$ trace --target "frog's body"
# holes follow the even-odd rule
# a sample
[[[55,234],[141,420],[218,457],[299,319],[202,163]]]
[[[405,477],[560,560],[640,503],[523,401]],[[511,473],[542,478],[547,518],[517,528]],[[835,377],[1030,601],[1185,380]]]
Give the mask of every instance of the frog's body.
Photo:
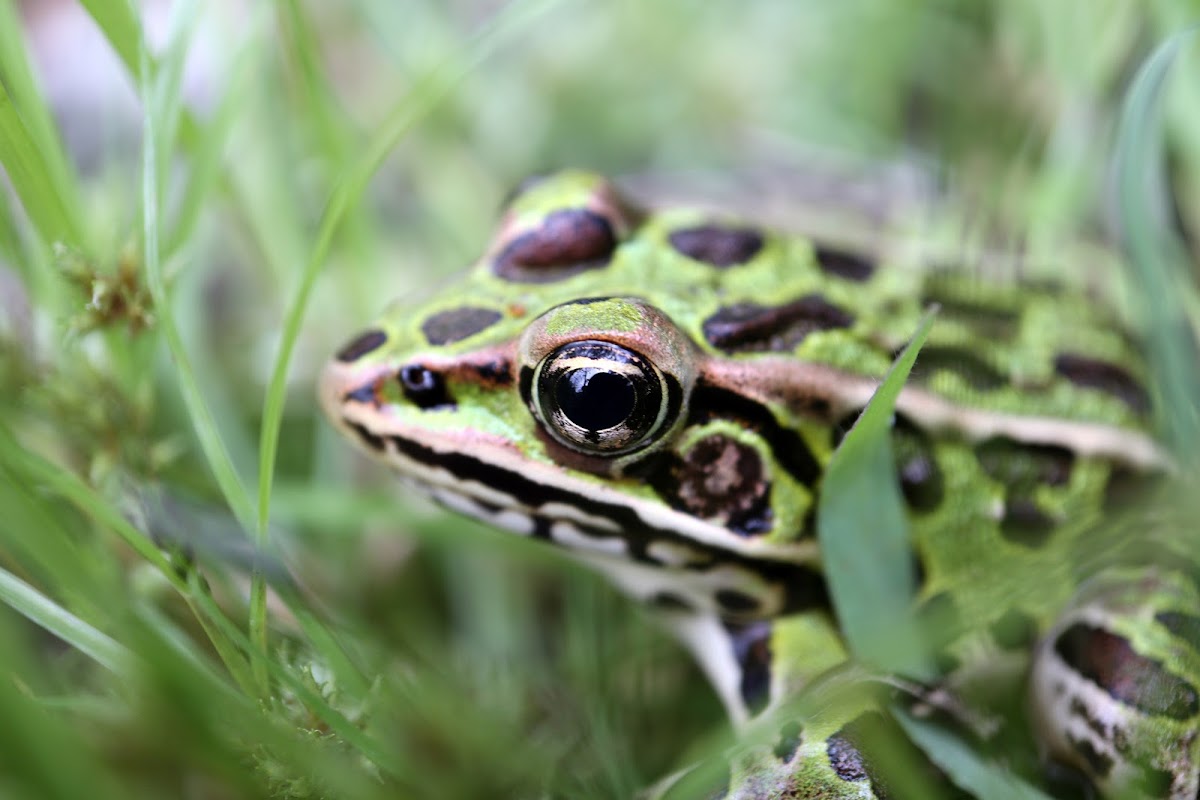
[[[950,630],[938,647],[947,674],[1030,651],[1050,631],[1033,680],[1039,737],[1047,753],[1086,772],[1104,790],[1119,788],[1130,770],[1158,770],[1169,779],[1154,785],[1176,798],[1196,793],[1197,689],[1200,673],[1196,587],[1147,566],[1118,586],[1072,605],[1091,535],[1119,490],[1163,469],[1167,460],[1150,434],[1151,399],[1136,345],[1105,310],[1070,291],[981,284],[962,275],[925,273],[687,210],[632,211],[599,176],[566,171],[529,185],[511,202],[487,254],[462,282],[418,307],[399,306],[344,348],[326,370],[321,391],[327,413],[359,444],[447,505],[505,528],[556,543],[608,574],[631,595],[659,607],[704,665],[736,722],[744,722],[847,658],[831,617],[813,526],[821,474],[838,442],[932,302],[943,309],[898,404],[893,444],[921,577],[919,607]],[[749,758],[736,770],[731,791],[745,797],[874,796],[867,771],[843,768],[849,740],[811,724],[769,767]],[[1142,704],[1130,681],[1174,700]]]

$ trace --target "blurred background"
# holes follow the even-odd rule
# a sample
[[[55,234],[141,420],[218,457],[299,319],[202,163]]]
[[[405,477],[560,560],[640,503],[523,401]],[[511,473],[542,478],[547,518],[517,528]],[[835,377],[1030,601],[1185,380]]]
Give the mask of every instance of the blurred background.
[[[0,0],[0,442],[0,651],[8,680],[0,688],[0,795],[15,797],[622,797],[727,740],[721,710],[683,653],[606,585],[555,556],[436,511],[350,452],[318,418],[313,382],[322,361],[394,298],[446,280],[480,255],[502,197],[527,174],[563,166],[597,167],[656,197],[702,182],[729,207],[754,216],[766,194],[901,210],[984,233],[991,248],[1050,257],[1080,240],[1115,243],[1120,227],[1112,189],[1116,132],[1135,71],[1160,42],[1200,17],[1197,0],[909,0],[645,2],[422,0],[140,2]],[[1164,91],[1163,164],[1146,202],[1195,261],[1200,214],[1200,51],[1184,47]],[[270,543],[262,569],[274,583],[265,612],[248,579],[257,537]]]

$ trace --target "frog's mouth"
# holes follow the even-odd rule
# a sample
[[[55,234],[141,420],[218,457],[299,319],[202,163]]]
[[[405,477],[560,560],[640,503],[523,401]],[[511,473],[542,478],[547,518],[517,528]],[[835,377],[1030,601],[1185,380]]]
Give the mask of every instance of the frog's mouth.
[[[373,385],[386,370],[373,367],[374,372],[335,362],[327,367],[321,381],[321,400],[329,419],[370,455],[388,463],[411,485],[445,507],[507,530],[562,546],[575,557],[608,574],[620,587],[637,599],[662,606],[717,613],[723,617],[741,619],[763,618],[829,605],[814,543],[784,545],[743,539],[725,529],[644,497],[633,497],[613,487],[579,477],[570,470],[529,460],[509,440],[474,429],[422,424],[421,410],[398,414],[382,413],[379,401],[363,388]]]

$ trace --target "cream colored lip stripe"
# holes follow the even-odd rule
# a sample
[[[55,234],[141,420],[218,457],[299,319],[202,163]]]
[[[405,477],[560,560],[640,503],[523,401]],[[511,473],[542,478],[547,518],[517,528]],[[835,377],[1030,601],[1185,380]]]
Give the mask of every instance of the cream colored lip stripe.
[[[470,496],[476,502],[570,522],[587,529],[627,537],[631,534],[622,527],[636,520],[636,525],[664,540],[687,540],[691,546],[734,558],[773,561],[782,564],[815,564],[819,559],[814,541],[780,543],[749,541],[712,524],[683,515],[661,503],[631,497],[612,488],[581,482],[556,471],[546,471],[534,479],[529,474],[534,467],[508,448],[486,446],[476,441],[470,452],[461,448],[463,444],[427,431],[408,429],[393,424],[370,434],[382,443],[382,452],[395,469],[426,485],[428,493],[439,487]],[[504,473],[511,481],[541,486],[530,493],[541,498],[536,503],[488,478],[472,471],[486,464],[492,475]],[[461,474],[439,461],[470,460],[472,472]],[[625,522],[598,512],[619,507],[628,518]],[[343,410],[343,422],[352,429],[360,425],[348,408]],[[415,458],[404,450],[426,453]]]
[[[981,441],[996,436],[1003,436],[1028,444],[1059,445],[1086,457],[1100,457],[1143,469],[1162,469],[1171,467],[1171,460],[1159,443],[1146,434],[1109,425],[1068,420],[1059,418],[1013,414],[960,406],[921,388],[905,387],[897,400],[896,409],[924,429],[932,431],[954,431],[973,441]],[[823,365],[789,363],[776,365],[778,375],[790,386],[804,387],[810,397],[822,397],[844,414],[865,406],[879,385],[877,381]],[[789,393],[778,386],[780,396],[787,397]]]

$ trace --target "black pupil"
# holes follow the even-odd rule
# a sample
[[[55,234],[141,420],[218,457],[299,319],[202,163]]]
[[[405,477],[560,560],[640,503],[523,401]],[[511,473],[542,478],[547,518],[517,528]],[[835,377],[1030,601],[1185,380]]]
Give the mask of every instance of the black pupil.
[[[635,385],[624,375],[607,370],[584,367],[561,375],[556,384],[555,397],[558,407],[564,416],[583,429],[594,432],[610,428],[621,423],[631,415],[636,402]]]

